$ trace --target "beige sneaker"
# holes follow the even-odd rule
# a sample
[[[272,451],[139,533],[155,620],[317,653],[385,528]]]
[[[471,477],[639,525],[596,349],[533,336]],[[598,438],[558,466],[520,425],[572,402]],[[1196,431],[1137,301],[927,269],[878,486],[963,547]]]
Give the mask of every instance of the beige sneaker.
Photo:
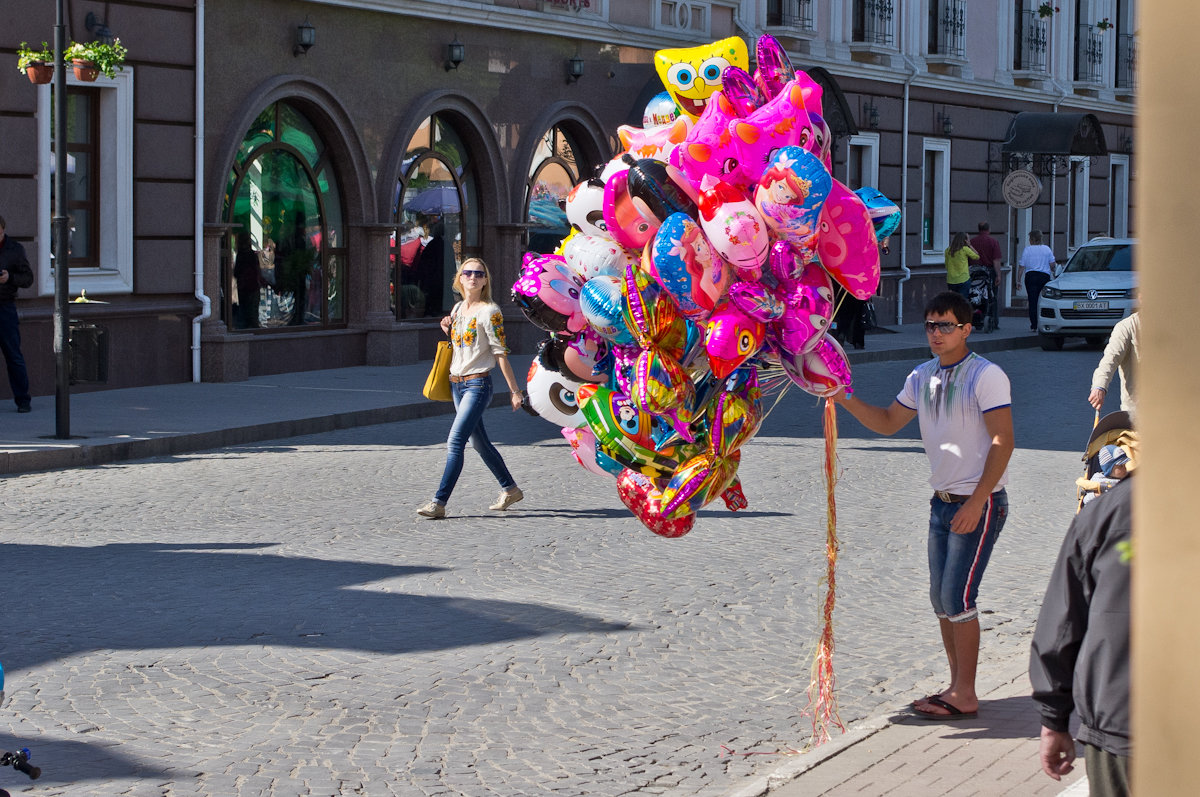
[[[501,493],[496,502],[489,507],[491,510],[505,510],[513,504],[522,500],[524,496],[522,491],[518,488],[513,488],[513,491],[505,491]]]
[[[439,504],[435,501],[431,501],[417,510],[417,514],[424,517],[435,519],[446,518],[446,513],[444,505]]]

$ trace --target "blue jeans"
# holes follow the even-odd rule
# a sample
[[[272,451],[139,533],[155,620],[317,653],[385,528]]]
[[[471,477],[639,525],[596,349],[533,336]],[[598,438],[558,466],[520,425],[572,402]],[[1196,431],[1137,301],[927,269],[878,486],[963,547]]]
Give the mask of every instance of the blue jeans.
[[[956,292],[963,296],[968,301],[969,305],[971,301],[970,290],[970,283],[969,280],[967,282],[959,283],[947,283],[947,289],[950,291]]]
[[[456,410],[456,416],[447,441],[447,458],[444,472],[434,500],[443,506],[447,503],[461,473],[463,466],[465,448],[468,438],[502,488],[508,490],[515,487],[516,483],[507,468],[500,454],[488,437],[483,424],[483,414],[489,405],[493,394],[492,380],[490,376],[463,382],[451,383],[452,397]]]
[[[25,362],[21,350],[18,314],[14,302],[0,302],[0,349],[6,361],[7,373],[14,401],[19,406],[30,404],[29,383]]]
[[[971,532],[964,534],[953,533],[950,529],[951,520],[961,507],[961,503],[944,502],[935,495],[931,500],[931,512],[929,524],[928,551],[930,578],[930,599],[936,615],[954,622],[967,622],[977,617],[976,601],[978,588],[996,540],[1005,522],[1008,512],[1008,499],[1006,491],[1002,489],[993,493],[985,506],[977,527]]]

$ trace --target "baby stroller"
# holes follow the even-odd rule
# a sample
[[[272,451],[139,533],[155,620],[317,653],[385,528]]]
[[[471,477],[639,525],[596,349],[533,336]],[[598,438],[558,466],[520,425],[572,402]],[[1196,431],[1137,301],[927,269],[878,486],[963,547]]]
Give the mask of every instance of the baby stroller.
[[[1099,456],[1101,449],[1108,445],[1118,446],[1125,454],[1128,460],[1124,463],[1127,471],[1131,473],[1137,466],[1139,458],[1139,446],[1137,433],[1134,429],[1130,415],[1127,411],[1116,411],[1108,414],[1098,420],[1092,432],[1082,458],[1085,466],[1084,475],[1076,480],[1078,504],[1077,511],[1084,505],[1085,501],[1105,491],[1111,484],[1111,480],[1105,479],[1100,467]]]
[[[977,265],[971,265],[969,271],[969,286],[970,298],[973,310],[972,327],[986,333],[993,332],[994,326],[996,292],[994,283],[995,273],[991,267]]]

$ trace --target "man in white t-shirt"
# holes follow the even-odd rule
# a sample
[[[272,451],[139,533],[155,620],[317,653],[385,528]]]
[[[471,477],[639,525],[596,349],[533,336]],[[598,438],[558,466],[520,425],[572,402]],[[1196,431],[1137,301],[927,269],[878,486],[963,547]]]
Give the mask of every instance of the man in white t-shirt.
[[[925,307],[925,329],[934,358],[913,369],[895,400],[886,408],[873,406],[843,392],[834,398],[867,428],[884,435],[894,434],[915,417],[919,418],[921,438],[931,467],[930,484],[935,491],[930,503],[928,546],[931,603],[938,621],[950,671],[950,686],[941,692],[913,702],[910,710],[921,718],[942,721],[976,717],[979,703],[975,688],[980,632],[976,602],[978,587],[995,542],[1008,514],[1007,465],[1014,447],[1009,379],[999,367],[967,349],[967,340],[972,330],[970,304],[957,292],[944,292],[933,297]]]
[[[1056,261],[1052,248],[1043,244],[1042,231],[1034,230],[1028,233],[1028,246],[1023,250],[1019,262],[1019,267],[1023,274],[1029,313],[1031,331],[1036,331],[1038,322],[1038,305],[1041,291],[1052,278]]]

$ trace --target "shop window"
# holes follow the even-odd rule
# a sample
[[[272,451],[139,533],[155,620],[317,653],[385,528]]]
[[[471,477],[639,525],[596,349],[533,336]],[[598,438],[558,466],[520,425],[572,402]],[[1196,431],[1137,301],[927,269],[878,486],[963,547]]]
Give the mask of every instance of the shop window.
[[[128,67],[111,78],[100,77],[95,83],[78,81],[67,71],[66,210],[69,222],[68,243],[71,293],[85,290],[92,296],[133,291],[133,191],[132,187],[133,95],[133,69]],[[39,225],[38,232],[38,289],[40,296],[54,293],[52,220],[55,212],[55,179],[54,102],[52,85],[39,86],[37,116],[41,152],[38,188]]]
[[[949,244],[950,176],[950,141],[941,139],[925,139],[923,144],[922,193],[922,223],[921,236],[924,262],[941,262],[944,250]]]
[[[227,327],[236,330],[329,326],[345,323],[345,290],[346,248],[340,187],[326,145],[309,120],[295,107],[281,101],[264,110],[249,128],[238,151],[226,190],[225,215],[228,222],[238,225],[227,246],[223,304]]]
[[[425,119],[411,139],[394,194],[393,213],[397,228],[392,237],[391,258],[393,269],[390,292],[391,306],[399,319],[441,318],[457,301],[450,285],[463,258],[479,255],[481,249],[478,192],[473,165],[466,147],[447,120],[436,114]]]
[[[526,215],[529,225],[526,244],[526,250],[550,254],[571,231],[565,209],[567,195],[580,180],[580,151],[571,138],[561,127],[557,126],[546,132],[532,158],[526,192]]]

